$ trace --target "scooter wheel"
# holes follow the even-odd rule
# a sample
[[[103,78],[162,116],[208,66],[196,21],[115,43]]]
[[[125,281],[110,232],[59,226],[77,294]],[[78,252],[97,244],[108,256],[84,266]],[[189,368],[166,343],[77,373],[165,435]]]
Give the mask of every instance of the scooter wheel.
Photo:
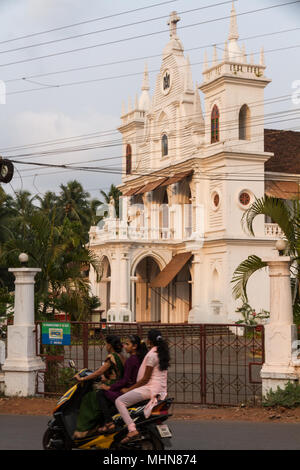
[[[60,450],[70,450],[70,447],[66,444],[65,440],[62,436],[58,436],[56,432],[50,428],[48,428],[44,434],[42,443],[44,451],[45,450],[58,450],[58,448],[55,444],[55,442],[58,442],[58,439],[61,444],[59,447]]]

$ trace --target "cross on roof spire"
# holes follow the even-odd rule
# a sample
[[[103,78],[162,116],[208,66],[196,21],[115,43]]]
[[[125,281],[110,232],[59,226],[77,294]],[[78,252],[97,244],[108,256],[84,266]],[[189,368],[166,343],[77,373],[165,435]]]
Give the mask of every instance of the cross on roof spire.
[[[170,29],[170,38],[176,37],[177,35],[177,22],[180,21],[180,17],[178,16],[176,11],[174,11],[170,14],[170,18],[167,24],[169,25]]]

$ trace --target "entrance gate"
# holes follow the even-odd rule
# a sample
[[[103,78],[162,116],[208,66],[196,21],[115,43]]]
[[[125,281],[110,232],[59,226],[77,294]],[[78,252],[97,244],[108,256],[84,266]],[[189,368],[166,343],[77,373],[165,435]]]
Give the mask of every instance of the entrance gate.
[[[168,395],[175,398],[175,403],[181,404],[224,405],[257,404],[261,402],[262,390],[260,375],[260,370],[264,361],[264,326],[251,327],[245,325],[203,324],[118,323],[104,324],[80,322],[71,322],[71,344],[67,346],[51,346],[41,344],[41,323],[37,322],[37,351],[46,361],[46,371],[39,372],[37,376],[37,393],[41,393],[41,382],[44,382],[44,394],[63,394],[70,384],[70,378],[74,373],[67,367],[70,359],[74,360],[78,370],[86,367],[94,370],[100,367],[106,356],[105,339],[106,334],[118,334],[123,341],[128,334],[137,334],[146,341],[148,331],[153,328],[158,328],[169,345],[171,357],[171,365],[168,372]]]

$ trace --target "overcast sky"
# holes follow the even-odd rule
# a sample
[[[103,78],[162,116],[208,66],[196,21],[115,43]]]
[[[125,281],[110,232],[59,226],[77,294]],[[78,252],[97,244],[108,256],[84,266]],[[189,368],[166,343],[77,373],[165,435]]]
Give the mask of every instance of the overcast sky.
[[[220,0],[178,0],[166,3],[155,0],[106,1],[102,0],[0,0],[1,27],[0,34],[0,78],[6,85],[6,104],[0,104],[0,120],[1,130],[0,155],[29,161],[56,164],[81,162],[84,166],[93,165],[121,168],[120,134],[114,130],[119,126],[122,103],[140,92],[144,66],[146,56],[150,74],[151,94],[161,62],[161,53],[169,38],[167,22],[169,13],[175,9],[181,17],[177,32],[190,58],[194,82],[201,83],[204,45],[211,60],[213,44],[223,44],[228,35],[229,19],[210,21],[230,15],[231,3]],[[255,62],[259,61],[260,46],[265,48],[266,76],[272,80],[265,91],[265,99],[293,94],[292,83],[300,78],[299,56],[300,50],[300,29],[284,33],[249,39],[244,38],[291,29],[300,28],[300,2],[245,15],[238,16],[240,43],[245,43],[247,54],[255,52]],[[58,191],[60,185],[76,178],[93,197],[99,197],[99,189],[107,190],[111,183],[118,184],[121,180],[121,175],[37,168],[18,164],[11,184],[3,185],[6,191],[26,189],[33,194],[44,194],[47,190]],[[289,98],[265,107],[267,113],[289,110],[296,112],[281,118],[274,116],[265,127],[300,130],[299,107]],[[236,0],[235,5],[237,14],[285,3],[290,0]],[[107,148],[96,148],[85,151],[42,156],[39,152],[72,147],[106,142]],[[58,143],[50,145],[43,143],[57,139]],[[25,157],[24,154],[38,152],[35,156]],[[40,144],[33,147],[26,147],[32,144]],[[219,4],[209,8],[198,8]],[[135,39],[127,39],[148,34]],[[287,48],[280,51],[269,50]],[[219,48],[219,58],[223,54]],[[144,8],[160,4],[152,8]],[[67,28],[59,28],[76,24]],[[102,159],[96,162],[88,161]]]

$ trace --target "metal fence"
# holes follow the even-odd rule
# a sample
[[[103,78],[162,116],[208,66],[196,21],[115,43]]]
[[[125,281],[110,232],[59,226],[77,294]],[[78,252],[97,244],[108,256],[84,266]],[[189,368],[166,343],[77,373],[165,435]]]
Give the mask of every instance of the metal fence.
[[[77,369],[85,368],[96,369],[100,367],[106,356],[105,339],[106,334],[118,334],[123,341],[130,334],[138,334],[142,339],[147,339],[147,332],[152,328],[158,328],[169,344],[171,359],[171,365],[168,372],[168,395],[175,398],[175,403],[186,404],[220,405],[257,404],[261,403],[262,388],[260,376],[260,372],[264,359],[264,326],[250,327],[245,325],[219,324],[169,324],[147,323],[112,323],[108,324],[71,322],[71,346],[49,346],[41,344],[41,323],[37,322],[37,352],[46,360],[46,371],[37,373],[37,393],[41,393],[41,382],[45,383],[43,393],[50,394],[61,394],[67,389],[71,372],[67,365],[70,359],[75,361]]]

